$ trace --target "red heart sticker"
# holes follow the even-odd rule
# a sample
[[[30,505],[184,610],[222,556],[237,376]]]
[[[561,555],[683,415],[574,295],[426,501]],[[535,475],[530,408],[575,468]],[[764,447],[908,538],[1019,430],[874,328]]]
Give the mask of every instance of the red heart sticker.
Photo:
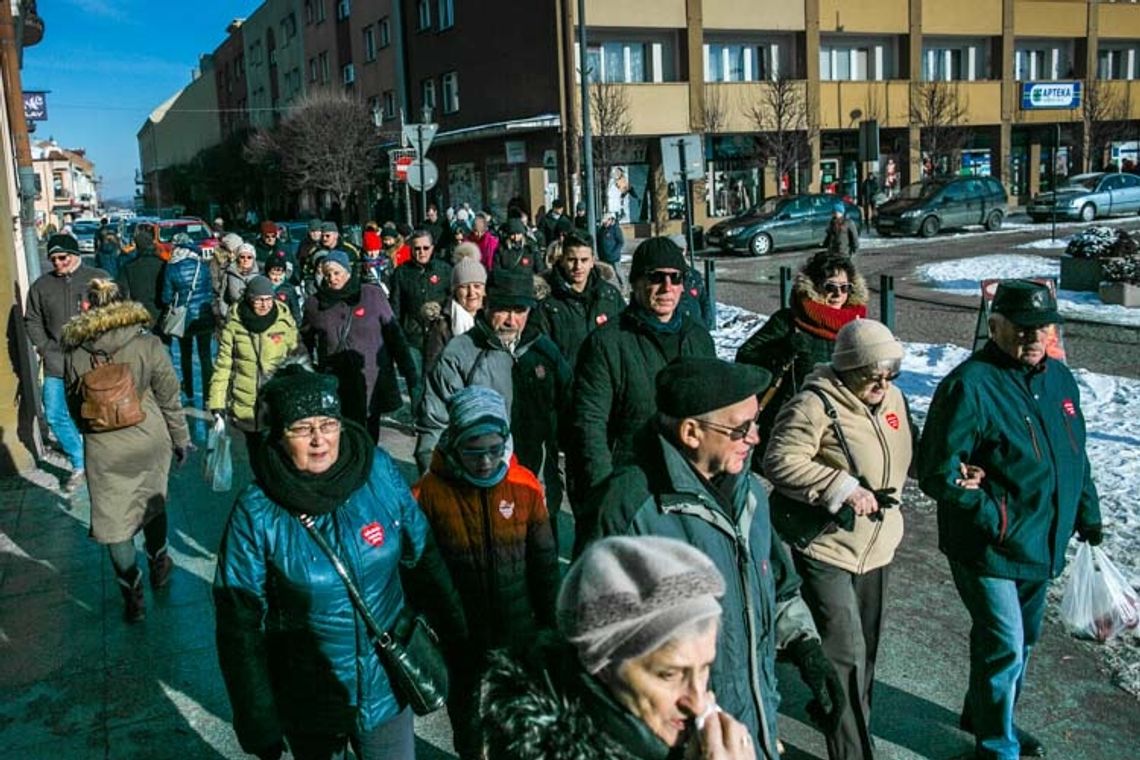
[[[895,430],[898,430],[900,426],[900,420],[897,414],[893,412],[888,412],[885,416],[885,420],[890,427]]]
[[[600,326],[604,324],[608,321],[608,316],[604,313],[598,315],[595,319],[596,325]]]
[[[381,524],[376,521],[362,527],[361,534],[362,538],[369,544],[374,547],[378,547],[382,546],[385,540],[385,533]]]
[[[1070,399],[1067,398],[1062,401],[1062,407],[1064,411],[1068,416],[1072,417],[1076,417],[1076,410],[1074,402]]]
[[[698,295],[698,291],[696,288],[692,288],[689,292],[692,297],[696,298]]]
[[[524,266],[529,266],[530,264],[530,259],[527,257],[523,257],[520,263]]]
[[[540,364],[535,369],[535,374],[537,378],[542,379],[546,378],[546,371],[545,366]]]
[[[514,502],[509,502],[502,499],[497,509],[504,519],[509,519],[513,516],[515,507]]]
[[[359,306],[353,312],[355,316],[359,318],[365,316],[365,309],[363,306]]]
[[[429,279],[429,281],[433,284],[437,284],[439,281],[439,276],[435,274],[432,274]]]

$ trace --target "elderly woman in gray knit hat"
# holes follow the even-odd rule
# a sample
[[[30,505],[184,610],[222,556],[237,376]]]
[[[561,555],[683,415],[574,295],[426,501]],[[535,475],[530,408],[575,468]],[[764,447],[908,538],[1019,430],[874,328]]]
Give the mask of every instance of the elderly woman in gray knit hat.
[[[662,537],[610,537],[592,543],[568,571],[558,598],[558,622],[562,639],[530,646],[527,657],[515,661],[500,653],[483,681],[482,722],[485,756],[500,760],[614,760],[688,758],[751,760],[757,755],[746,727],[718,709],[708,686],[709,669],[715,657],[725,580],[709,558],[684,542]]]
[[[454,253],[450,284],[452,299],[442,306],[433,300],[425,303],[422,310],[422,319],[427,326],[425,330],[423,368],[425,372],[431,368],[447,343],[454,336],[463,334],[474,326],[475,316],[483,306],[486,292],[487,272],[479,260],[479,249],[475,244],[464,242],[457,247]]]

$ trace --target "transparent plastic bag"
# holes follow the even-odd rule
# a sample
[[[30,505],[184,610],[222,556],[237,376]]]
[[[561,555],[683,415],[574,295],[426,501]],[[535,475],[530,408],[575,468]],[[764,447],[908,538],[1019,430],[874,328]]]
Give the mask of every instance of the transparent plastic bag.
[[[1140,623],[1140,598],[1101,548],[1082,543],[1079,548],[1065,590],[1061,607],[1062,620],[1074,636],[1105,642],[1128,630],[1135,630]]]
[[[232,471],[231,438],[223,420],[219,418],[209,432],[207,437],[206,454],[204,458],[204,478],[214,492],[228,492],[232,485]]]

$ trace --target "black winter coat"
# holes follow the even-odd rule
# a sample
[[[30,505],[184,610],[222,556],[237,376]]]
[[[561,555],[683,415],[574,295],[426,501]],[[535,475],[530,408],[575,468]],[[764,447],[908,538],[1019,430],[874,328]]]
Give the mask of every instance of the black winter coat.
[[[410,345],[423,352],[427,326],[422,312],[425,304],[432,301],[444,305],[449,298],[452,266],[441,258],[433,256],[425,267],[413,259],[396,268],[390,277],[389,298],[392,309]]]
[[[48,272],[37,279],[28,290],[25,318],[25,326],[32,343],[43,359],[45,377],[64,377],[64,353],[61,343],[64,324],[82,311],[89,284],[93,279],[110,277],[104,270],[82,265],[68,275],[61,276]]]
[[[161,298],[164,263],[151,248],[129,260],[120,267],[116,280],[125,299],[137,302],[144,306],[153,320],[157,320],[162,309]]]
[[[571,367],[575,366],[580,348],[590,333],[620,316],[626,305],[619,290],[600,276],[596,267],[590,274],[585,290],[580,294],[571,288],[560,267],[554,267],[545,276],[551,288],[550,295],[540,302],[535,312],[541,327],[556,344]]]
[[[493,257],[493,269],[522,269],[537,274],[542,274],[546,269],[545,257],[532,245],[525,243],[518,247],[509,247],[504,238]]]

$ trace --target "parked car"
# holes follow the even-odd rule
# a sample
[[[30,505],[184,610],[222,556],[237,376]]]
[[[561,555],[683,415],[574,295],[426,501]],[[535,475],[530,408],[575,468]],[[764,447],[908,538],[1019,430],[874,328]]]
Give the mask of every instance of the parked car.
[[[191,218],[169,219],[141,222],[136,225],[132,235],[142,228],[149,228],[153,235],[160,258],[164,260],[169,260],[173,247],[173,238],[178,233],[183,232],[189,235],[192,242],[203,250],[213,249],[219,244],[210,225],[199,218]]]
[[[94,243],[95,235],[99,228],[100,222],[96,219],[79,219],[72,222],[71,228],[73,235],[78,243],[81,254],[89,255],[93,255],[95,251],[95,247]]]
[[[706,234],[705,241],[708,247],[731,251],[741,251],[752,256],[764,255],[776,249],[821,246],[827,235],[827,228],[837,203],[844,203],[848,218],[861,227],[862,217],[859,207],[836,195],[828,194],[803,194],[770,198],[740,215],[713,225]]]
[[[990,177],[957,177],[913,183],[904,187],[896,197],[878,208],[875,225],[879,235],[904,234],[931,237],[943,229],[959,228],[971,225],[983,225],[990,231],[1000,228],[1007,212],[1008,197],[1004,188],[997,179]]]
[[[1127,173],[1111,173],[1097,172],[1072,176],[1054,192],[1038,193],[1027,208],[1028,214],[1036,223],[1051,220],[1055,211],[1058,219],[1089,221],[1102,216],[1140,213],[1140,177]]]

